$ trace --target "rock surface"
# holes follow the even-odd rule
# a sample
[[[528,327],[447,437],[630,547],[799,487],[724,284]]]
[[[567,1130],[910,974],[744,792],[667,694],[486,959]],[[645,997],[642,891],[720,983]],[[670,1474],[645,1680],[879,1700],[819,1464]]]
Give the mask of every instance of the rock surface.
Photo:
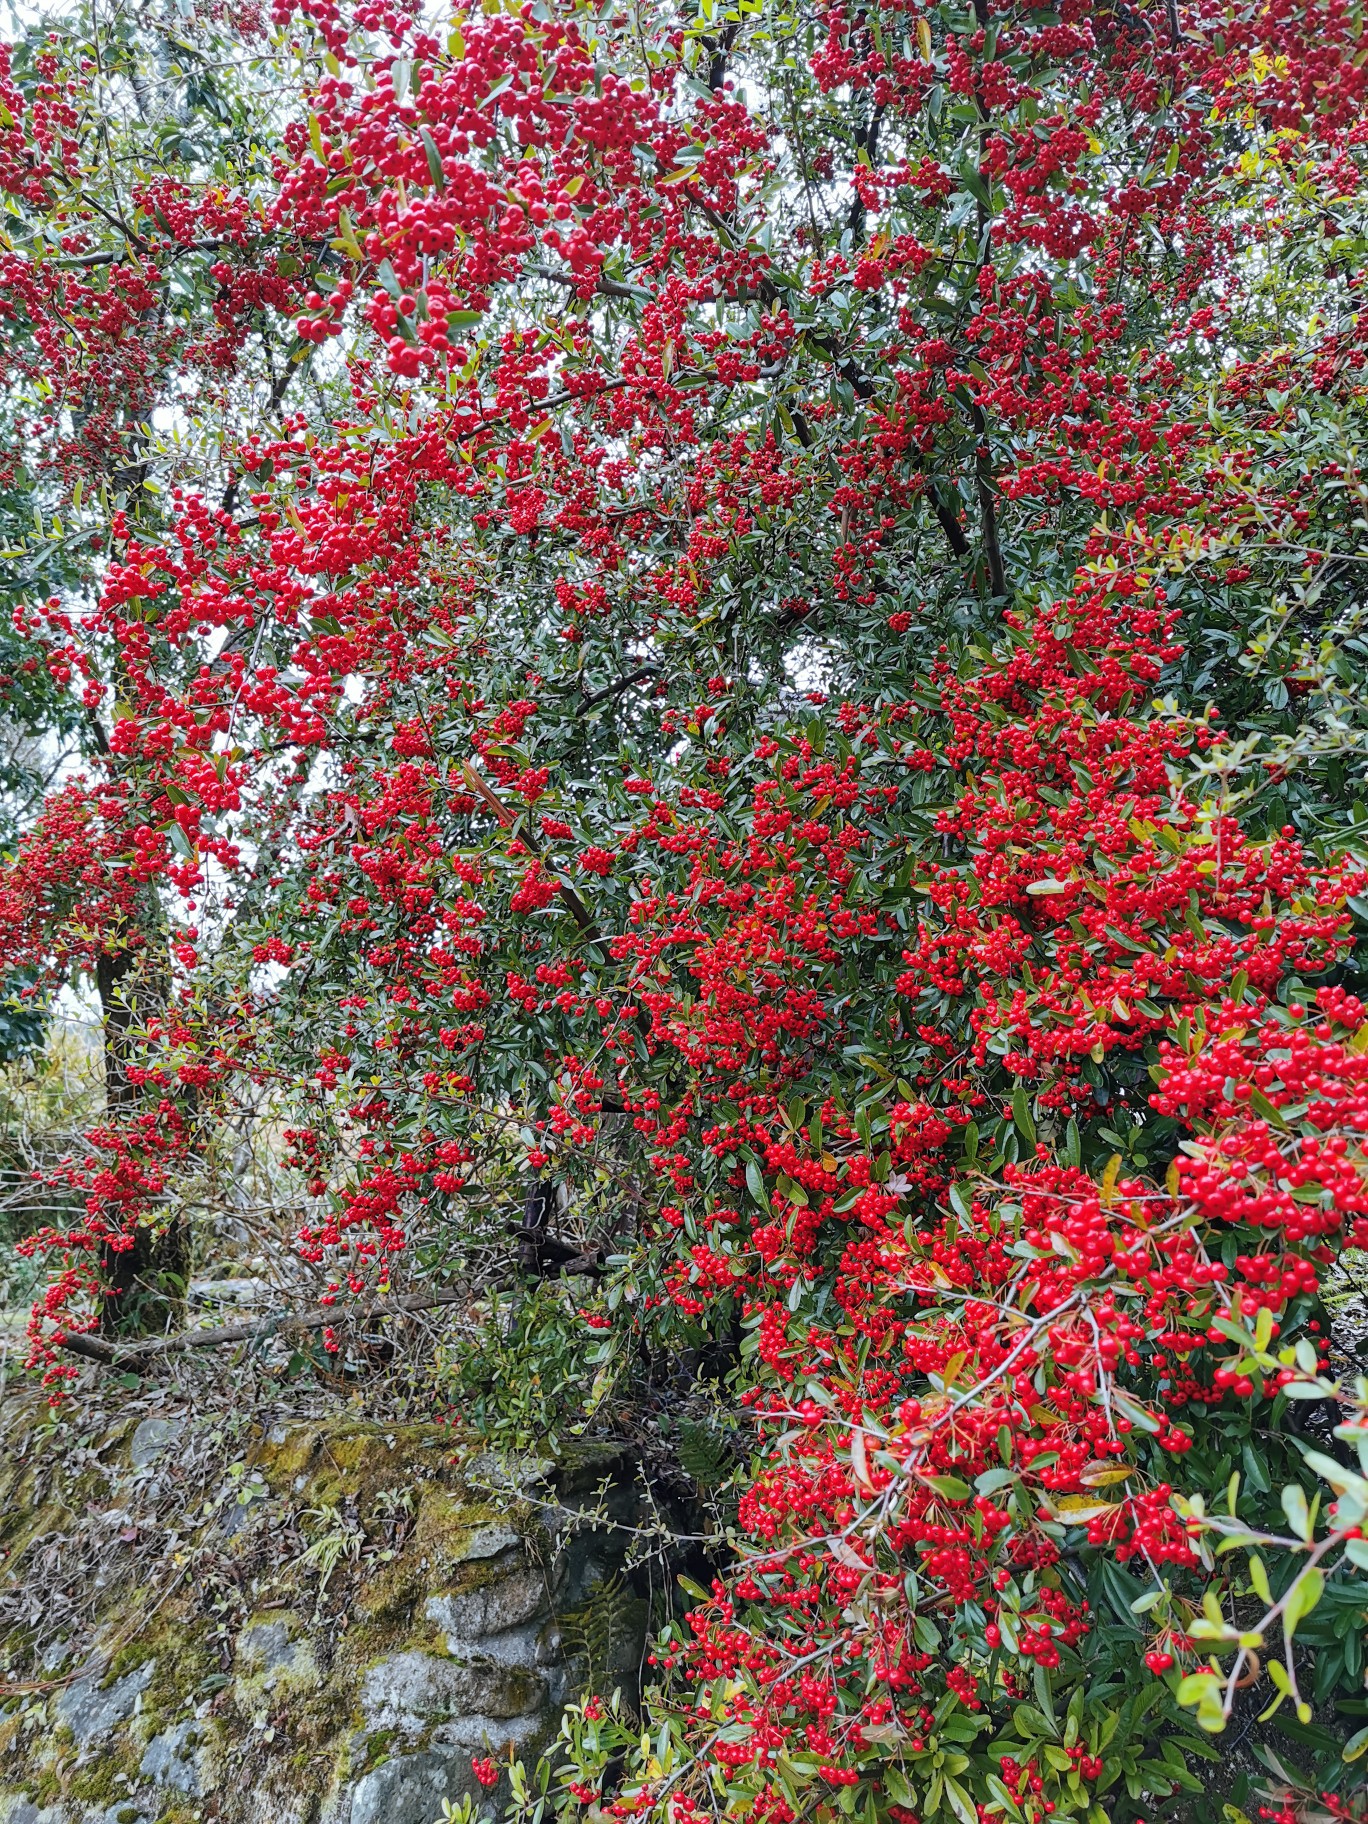
[[[48,1654],[52,1688],[0,1698],[0,1824],[435,1824],[444,1801],[474,1790],[471,1755],[534,1754],[555,1737],[563,1704],[589,1681],[632,1686],[639,1666],[648,1612],[622,1575],[623,1535],[602,1513],[586,1518],[587,1491],[616,1480],[619,1518],[631,1509],[630,1470],[618,1454],[582,1449],[574,1461],[453,1465],[449,1437],[434,1428],[312,1424],[279,1426],[255,1442],[234,1504],[203,1516],[200,1536],[261,1606],[226,1623],[202,1590],[165,1564],[153,1589],[110,1588],[90,1634]],[[119,1475],[141,1488],[168,1474],[181,1440],[176,1425],[146,1419],[100,1450],[106,1512],[128,1521]],[[26,1511],[51,1535],[60,1523],[39,1462],[32,1481],[0,1471],[0,1515]],[[268,1577],[251,1575],[274,1528],[299,1527],[303,1550]],[[606,1593],[612,1627],[585,1628],[582,1619]],[[20,1531],[0,1516],[0,1544],[12,1558]]]

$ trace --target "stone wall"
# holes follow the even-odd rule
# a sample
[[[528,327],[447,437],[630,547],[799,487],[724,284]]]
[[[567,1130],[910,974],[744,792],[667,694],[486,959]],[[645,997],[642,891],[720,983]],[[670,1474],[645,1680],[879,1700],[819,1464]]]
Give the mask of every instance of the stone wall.
[[[436,1427],[292,1422],[260,1435],[236,1475],[234,1500],[208,1503],[197,1531],[169,1532],[161,1558],[107,1577],[91,1623],[46,1647],[40,1677],[11,1682],[0,1699],[0,1824],[433,1824],[445,1799],[473,1790],[472,1754],[535,1753],[555,1737],[563,1704],[590,1680],[600,1689],[631,1688],[639,1669],[649,1605],[622,1568],[634,1506],[629,1467],[616,1452],[587,1447],[553,1461],[453,1460],[450,1436]],[[113,1431],[94,1453],[101,1473],[82,1514],[80,1486],[31,1447],[0,1468],[0,1538],[11,1576],[21,1576],[25,1554],[143,1512],[177,1479],[187,1419],[152,1417]]]

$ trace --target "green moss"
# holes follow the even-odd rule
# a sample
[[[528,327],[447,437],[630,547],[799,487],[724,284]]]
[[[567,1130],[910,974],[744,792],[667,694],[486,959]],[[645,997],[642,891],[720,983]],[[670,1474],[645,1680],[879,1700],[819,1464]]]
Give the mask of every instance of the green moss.
[[[481,1552],[480,1536],[494,1528],[526,1533],[530,1530],[511,1522],[509,1513],[487,1502],[465,1501],[441,1489],[430,1487],[422,1489],[415,1525],[401,1555],[362,1584],[356,1599],[356,1612],[367,1621],[403,1625],[415,1621],[421,1599],[435,1592],[465,1594],[497,1581],[507,1572],[497,1557],[474,1554]]]
[[[32,1786],[29,1795],[40,1808],[55,1803],[61,1796],[62,1790],[61,1782],[53,1769],[43,1769]]]
[[[511,1534],[535,1561],[545,1537],[536,1506],[518,1496],[514,1474],[505,1495],[471,1484],[453,1458],[454,1441],[445,1427],[337,1422],[289,1425],[258,1437],[247,1453],[251,1467],[281,1505],[311,1525],[307,1510],[348,1505],[371,1537],[407,1510],[411,1516],[401,1548],[387,1564],[368,1557],[357,1573],[344,1563],[330,1585],[324,1604],[351,1622],[330,1634],[320,1624],[313,1566],[270,1566],[269,1607],[231,1622],[239,1641],[254,1626],[283,1622],[297,1646],[295,1661],[270,1668],[241,1651],[231,1694],[240,1718],[227,1706],[218,1719],[219,1753],[236,1749],[234,1777],[279,1783],[281,1793],[320,1794],[333,1789],[352,1741],[351,1773],[368,1771],[396,1753],[395,1730],[367,1731],[359,1702],[367,1667],[404,1649],[445,1655],[446,1635],[423,1612],[428,1596],[473,1594],[508,1575],[511,1546],[490,1535]],[[221,1659],[209,1642],[215,1623],[198,1610],[195,1589],[188,1583],[157,1609],[112,1658],[102,1682],[110,1683],[156,1660],[138,1712],[79,1767],[68,1734],[51,1722],[45,1738],[20,1734],[22,1716],[0,1714],[0,1754],[24,1767],[23,1788],[39,1805],[59,1801],[137,1818],[125,1779],[141,1787],[140,1762],[148,1739],[179,1721],[223,1680]],[[131,1420],[79,1443],[98,1449],[99,1458],[70,1456],[70,1434],[23,1441],[24,1462],[0,1466],[0,1540],[12,1550],[47,1531],[80,1528],[86,1506],[105,1507],[121,1498]],[[622,1467],[620,1451],[575,1441],[543,1481],[540,1493],[589,1491]],[[111,1587],[97,1621],[108,1641],[127,1619],[126,1593]],[[202,1806],[170,1794],[160,1824],[188,1824]],[[246,1726],[247,1718],[276,1721],[287,1710],[288,1724],[269,1745]],[[524,1676],[527,1702],[538,1696],[541,1680],[530,1668]],[[190,1547],[218,1545],[209,1519]],[[482,1481],[488,1459],[469,1472]]]
[[[67,1800],[86,1805],[108,1808],[128,1798],[129,1782],[138,1783],[138,1764],[141,1748],[135,1753],[129,1751],[126,1744],[120,1743],[107,1748],[83,1766],[67,1773],[62,1783],[63,1795]]]
[[[362,1754],[360,1771],[365,1774],[388,1759],[392,1745],[397,1737],[397,1731],[393,1729],[385,1729],[372,1732],[367,1736]]]
[[[557,1453],[554,1479],[559,1492],[564,1495],[588,1493],[597,1488],[606,1478],[617,1479],[631,1466],[631,1453],[625,1445],[584,1439],[569,1439],[562,1442]]]
[[[151,1734],[181,1716],[200,1696],[203,1682],[220,1668],[218,1658],[203,1639],[204,1621],[169,1608],[160,1612],[113,1657],[105,1684],[154,1659],[157,1667],[141,1699],[140,1716],[146,1720],[145,1734]]]
[[[536,1671],[523,1667],[509,1667],[506,1673],[509,1688],[520,1713],[526,1713],[535,1707],[543,1695],[544,1687],[542,1679]]]
[[[474,1502],[468,1499],[458,1499],[438,1488],[427,1488],[422,1491],[416,1522],[408,1548],[428,1558],[433,1565],[443,1569],[464,1570],[476,1574],[491,1561],[480,1553],[480,1535],[493,1528],[523,1533],[528,1529],[513,1522],[508,1511],[486,1501]]]
[[[284,1427],[263,1437],[252,1452],[251,1463],[275,1494],[285,1495],[307,1507],[334,1504],[346,1495],[364,1516],[372,1511],[381,1493],[439,1479],[455,1479],[449,1460],[453,1444],[449,1433],[440,1426],[405,1425],[392,1427],[343,1421],[309,1426]]]
[[[32,1541],[46,1534],[78,1527],[92,1508],[107,1504],[112,1485],[122,1467],[121,1450],[135,1429],[133,1419],[120,1419],[96,1436],[74,1438],[65,1426],[49,1422],[13,1423],[6,1427],[5,1465],[0,1469],[0,1546],[5,1560],[13,1561]],[[82,1454],[80,1471],[70,1469],[74,1442],[90,1448]]]
[[[24,1749],[16,1739],[11,1761],[24,1760],[24,1789],[40,1807],[61,1800],[71,1805],[109,1810],[127,1800],[131,1788],[142,1786],[140,1763],[148,1739],[183,1716],[199,1696],[202,1682],[218,1662],[201,1637],[202,1622],[161,1612],[153,1616],[145,1628],[113,1656],[100,1683],[103,1689],[152,1661],[156,1664],[134,1715],[108,1735],[86,1759],[76,1755],[71,1734],[50,1709],[47,1736]]]
[[[289,1701],[293,1712],[297,1712],[300,1698],[321,1688],[324,1681],[312,1643],[308,1638],[299,1617],[291,1612],[274,1610],[252,1616],[239,1634],[239,1668],[233,1687],[236,1706],[246,1715],[262,1718],[284,1702]],[[291,1658],[268,1666],[263,1659],[257,1670],[250,1669],[250,1634],[254,1628],[283,1626],[293,1649]]]
[[[297,1757],[302,1765],[316,1763],[318,1749],[334,1749],[336,1744],[354,1725],[355,1692],[353,1679],[348,1670],[310,1693],[290,1709],[290,1738],[297,1746]]]

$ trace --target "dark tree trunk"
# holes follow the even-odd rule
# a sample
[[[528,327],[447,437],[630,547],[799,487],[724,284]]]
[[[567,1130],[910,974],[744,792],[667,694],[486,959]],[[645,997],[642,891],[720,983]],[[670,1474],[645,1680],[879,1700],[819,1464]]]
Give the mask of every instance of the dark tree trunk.
[[[133,1230],[131,1248],[103,1247],[100,1263],[108,1292],[100,1315],[100,1333],[107,1338],[155,1335],[174,1327],[182,1318],[190,1260],[190,1237],[184,1217],[167,1211],[143,1215]],[[166,1004],[165,972],[152,961],[160,923],[153,924],[152,940],[139,951],[127,948],[102,952],[97,959],[96,980],[101,1005],[106,1106],[111,1119],[135,1109],[143,1093],[129,1076],[142,1022]]]

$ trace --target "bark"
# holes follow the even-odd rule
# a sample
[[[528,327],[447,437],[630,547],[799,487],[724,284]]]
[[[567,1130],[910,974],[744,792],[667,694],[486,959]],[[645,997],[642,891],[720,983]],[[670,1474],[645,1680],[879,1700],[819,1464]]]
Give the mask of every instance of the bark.
[[[158,1334],[175,1326],[182,1318],[190,1263],[190,1236],[184,1216],[168,1212],[151,1219],[145,1217],[134,1226],[131,1247],[118,1249],[106,1244],[100,1261],[108,1292],[100,1314],[100,1335],[111,1338]],[[135,1110],[142,1090],[130,1080],[129,1067],[137,1055],[140,1030],[146,1019],[166,1006],[167,970],[158,955],[166,940],[159,909],[148,909],[139,949],[124,944],[106,949],[97,957],[96,982],[101,1005],[106,1110],[112,1120]]]
[[[469,1297],[467,1290],[443,1290],[374,1301],[359,1307],[344,1306],[321,1308],[301,1313],[281,1312],[264,1319],[201,1330],[190,1330],[119,1345],[100,1336],[78,1333],[64,1337],[59,1345],[71,1353],[110,1367],[131,1366],[169,1355],[254,1341],[273,1336],[349,1323],[358,1317],[367,1322],[383,1317],[418,1312],[461,1301]]]

